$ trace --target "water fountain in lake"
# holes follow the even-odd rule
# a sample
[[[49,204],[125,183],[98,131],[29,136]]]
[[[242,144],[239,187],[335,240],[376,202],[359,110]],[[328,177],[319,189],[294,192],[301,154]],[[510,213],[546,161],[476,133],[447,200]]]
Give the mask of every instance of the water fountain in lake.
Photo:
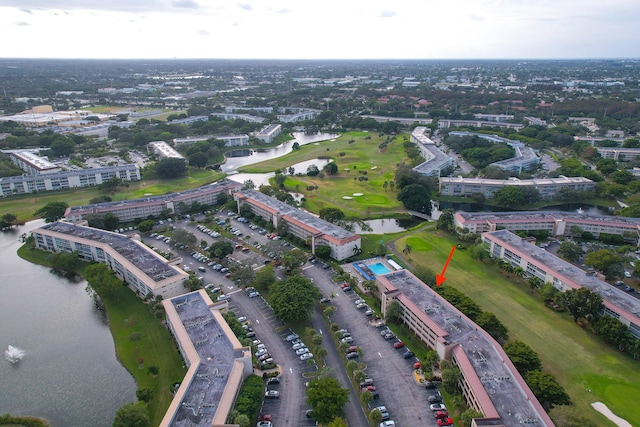
[[[20,361],[24,357],[25,353],[25,351],[17,347],[10,345],[9,345],[7,350],[5,350],[4,354],[7,361],[11,363],[16,363]]]

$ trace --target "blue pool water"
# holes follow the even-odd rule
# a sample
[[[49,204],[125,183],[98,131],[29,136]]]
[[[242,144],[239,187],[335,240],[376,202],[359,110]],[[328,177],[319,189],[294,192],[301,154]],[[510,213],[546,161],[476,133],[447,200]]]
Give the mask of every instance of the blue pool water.
[[[390,270],[381,263],[376,263],[367,266],[376,276],[378,275],[382,275],[390,272]]]

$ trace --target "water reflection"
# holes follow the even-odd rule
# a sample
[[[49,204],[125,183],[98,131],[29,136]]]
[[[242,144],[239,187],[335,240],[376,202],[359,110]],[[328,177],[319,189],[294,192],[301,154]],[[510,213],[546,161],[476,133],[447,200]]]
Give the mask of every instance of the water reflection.
[[[373,220],[369,220],[363,221],[370,229],[363,229],[359,223],[354,223],[354,232],[358,234],[380,234],[401,232],[407,230],[400,223],[398,219],[377,219]]]
[[[270,186],[269,179],[275,176],[275,172],[271,172],[267,173],[235,173],[228,175],[228,178],[239,183],[243,183],[248,180],[252,180],[257,190],[261,185]],[[312,159],[303,162],[297,163],[291,166],[293,169],[294,174],[303,173],[304,175],[307,171],[307,168],[312,165],[316,165],[321,170],[326,164],[330,162],[330,159]],[[287,173],[289,172],[287,168]]]
[[[337,134],[322,133],[311,135],[307,135],[303,132],[293,132],[294,139],[273,148],[261,150],[240,149],[227,153],[227,158],[225,163],[221,165],[221,171],[227,173],[234,171],[243,166],[256,163],[267,160],[273,159],[287,154],[292,151],[293,144],[297,142],[300,145],[305,145],[311,143],[337,138]]]

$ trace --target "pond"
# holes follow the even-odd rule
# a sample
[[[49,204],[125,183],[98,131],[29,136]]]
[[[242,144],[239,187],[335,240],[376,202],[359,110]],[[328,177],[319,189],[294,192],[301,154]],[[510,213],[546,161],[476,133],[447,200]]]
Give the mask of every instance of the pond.
[[[270,185],[268,180],[276,175],[273,171],[268,173],[232,173],[228,175],[229,179],[239,183],[243,183],[248,180],[252,181],[257,189],[262,185]],[[330,159],[313,159],[294,164],[290,167],[294,168],[294,173],[301,173],[306,174],[308,166],[315,165],[321,170],[325,165],[331,161]]]

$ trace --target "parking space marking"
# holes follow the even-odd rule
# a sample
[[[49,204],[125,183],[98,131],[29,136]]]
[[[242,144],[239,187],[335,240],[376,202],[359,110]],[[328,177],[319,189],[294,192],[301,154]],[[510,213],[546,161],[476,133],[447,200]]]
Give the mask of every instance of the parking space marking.
[[[303,270],[310,269],[308,268],[312,268],[315,266],[311,265],[310,266],[304,267],[303,266]]]
[[[377,352],[377,354],[378,354],[381,359],[382,357],[382,356],[380,352]]]

